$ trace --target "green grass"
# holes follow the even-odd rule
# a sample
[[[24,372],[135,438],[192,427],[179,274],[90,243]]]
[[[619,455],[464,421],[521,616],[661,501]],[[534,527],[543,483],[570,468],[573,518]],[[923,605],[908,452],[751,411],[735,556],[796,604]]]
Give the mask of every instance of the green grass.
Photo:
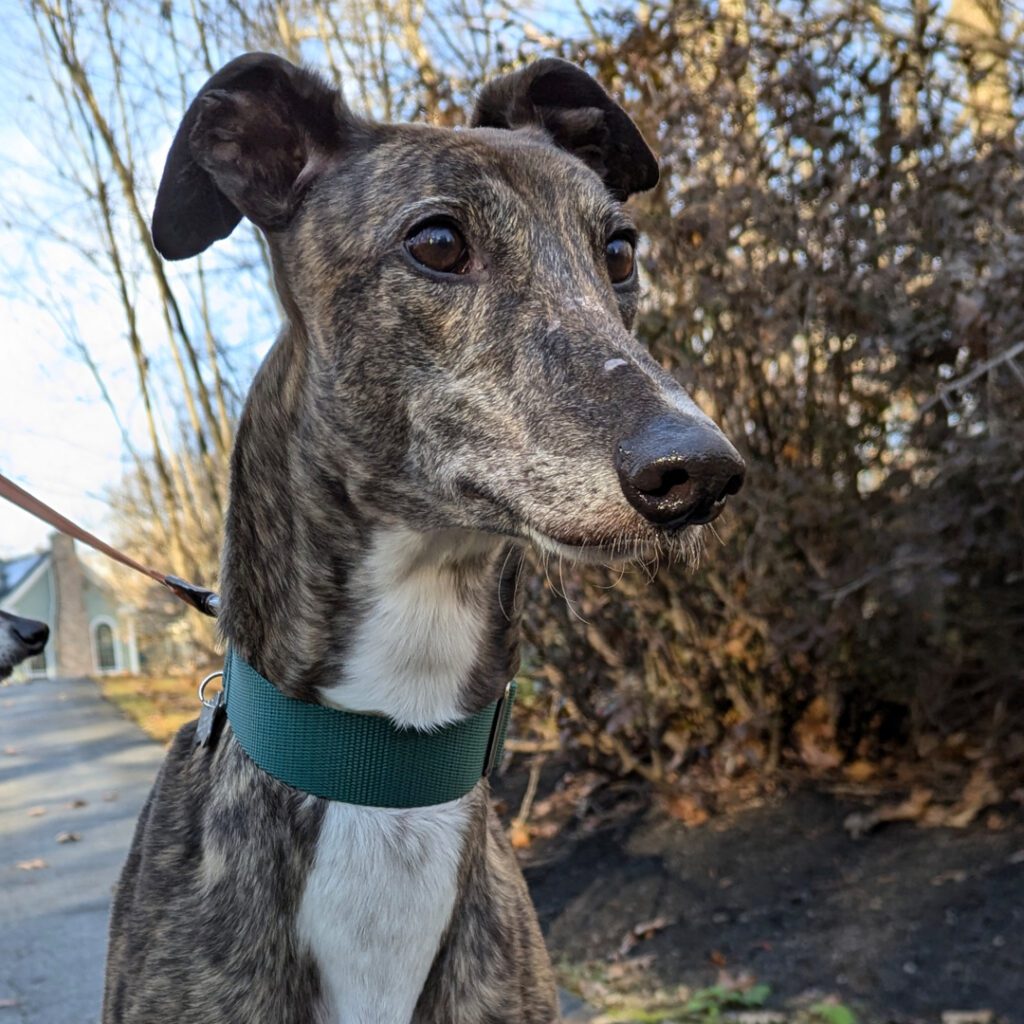
[[[869,1024],[849,1007],[833,998],[820,999],[813,1003],[776,1009],[767,1007],[772,990],[768,984],[751,982],[744,986],[720,984],[698,989],[679,986],[672,988],[660,988],[643,965],[632,969],[628,962],[608,963],[590,961],[582,964],[563,962],[558,967],[559,982],[563,987],[576,992],[599,1012],[592,1024],[724,1024],[765,1021],[775,1024]]]
[[[767,985],[759,984],[742,991],[728,989],[719,985],[693,991],[679,1000],[671,1000],[665,1004],[651,1007],[637,1006],[625,1006],[613,1008],[601,1014],[598,1020],[610,1024],[715,1024],[727,1020],[730,1012],[763,1008],[771,992]]]
[[[768,1011],[764,1008],[771,990],[761,983],[743,992],[733,991],[717,986],[696,990],[683,1000],[654,1006],[644,1006],[640,1000],[636,1005],[621,1005],[600,1012],[593,1024],[728,1024],[732,1021],[767,1019],[787,1024],[861,1024],[856,1015],[849,1007],[837,1002],[820,1002],[803,1009]],[[764,1010],[766,1017],[756,1012]]]

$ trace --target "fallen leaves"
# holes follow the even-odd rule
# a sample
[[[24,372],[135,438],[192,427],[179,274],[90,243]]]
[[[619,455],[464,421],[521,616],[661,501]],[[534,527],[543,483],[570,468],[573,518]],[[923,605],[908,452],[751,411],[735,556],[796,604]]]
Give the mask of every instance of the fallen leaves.
[[[878,770],[877,766],[871,762],[864,759],[858,759],[844,766],[842,770],[844,775],[850,782],[859,783],[864,783],[876,776]]]
[[[884,823],[899,821],[918,821],[933,798],[933,791],[925,787],[915,787],[907,798],[899,802],[882,804],[865,812],[853,812],[844,819],[844,828],[857,840]]]
[[[17,862],[15,867],[19,870],[28,871],[32,871],[44,869],[50,865],[41,857],[37,857]]]
[[[639,1021],[664,1024],[709,1024],[727,1019],[745,1024],[787,1024],[788,1016],[763,1009],[771,990],[746,972],[735,976],[721,970],[715,984],[706,988],[694,988],[684,985],[661,987],[649,974],[654,957],[635,957],[609,964],[589,962],[576,967],[572,976],[560,979],[566,986],[578,990],[585,1001],[602,1011],[591,1019],[593,1024],[632,1024]],[[799,1024],[822,1024],[817,1021]]]
[[[967,879],[968,875],[967,871],[962,869],[955,869],[939,873],[931,879],[931,885],[938,887],[945,885],[948,883],[961,884]]]
[[[637,1024],[641,1021],[660,1024],[707,1024],[730,1021],[734,1024],[864,1024],[865,1018],[840,997],[817,988],[811,988],[785,1001],[785,1008],[769,1009],[767,1005],[773,989],[748,971],[719,970],[715,984],[705,988],[692,988],[686,985],[663,985],[652,972],[654,956],[636,956],[610,961],[589,961],[560,968],[559,984],[579,993],[588,1005],[589,1015],[580,1016],[596,1024]],[[945,1009],[937,1019],[943,1024],[1009,1024],[990,1009]],[[641,922],[630,931],[637,932],[646,926]],[[660,918],[645,924],[663,924]]]
[[[82,838],[80,833],[71,831],[62,831],[55,836],[55,841],[59,844],[63,844],[79,842]]]
[[[834,715],[826,699],[818,695],[810,703],[793,729],[793,740],[800,758],[808,768],[819,771],[837,768],[843,762],[843,754],[836,741],[836,729]]]
[[[946,815],[943,821],[937,822],[955,828],[963,828],[973,822],[980,812],[1000,800],[1002,795],[991,776],[991,765],[985,760],[975,766],[958,802]]]
[[[710,815],[700,796],[692,794],[683,793],[670,797],[663,802],[667,813],[689,827],[697,827],[707,822]]]
[[[596,827],[605,819],[598,809],[590,806],[590,796],[603,780],[601,775],[595,772],[566,772],[553,790],[541,799],[533,799],[530,789],[534,786],[534,771],[531,767],[531,780],[518,813],[509,824],[507,834],[513,849],[527,850],[536,839],[550,839],[559,834],[572,818],[581,819],[584,830]]]
[[[647,954],[612,961],[603,970],[603,976],[608,981],[628,987],[631,982],[643,977],[653,966],[655,958],[653,954]]]
[[[658,932],[669,926],[672,922],[667,918],[660,916],[653,919],[637,923],[630,930],[626,932],[614,956],[619,959],[625,958],[639,943],[650,938]]]
[[[882,824],[897,821],[912,821],[924,827],[946,827],[960,829],[968,827],[987,809],[1002,799],[1002,792],[992,777],[992,764],[987,760],[983,760],[975,765],[958,799],[952,804],[937,802],[934,789],[924,786],[915,786],[905,799],[880,805],[867,811],[850,813],[844,821],[844,827],[855,838],[861,838]],[[989,828],[999,831],[1001,819],[998,815],[990,815],[986,822]]]
[[[529,828],[525,822],[514,821],[508,829],[508,836],[511,846],[515,849],[524,849],[530,846],[532,839]]]

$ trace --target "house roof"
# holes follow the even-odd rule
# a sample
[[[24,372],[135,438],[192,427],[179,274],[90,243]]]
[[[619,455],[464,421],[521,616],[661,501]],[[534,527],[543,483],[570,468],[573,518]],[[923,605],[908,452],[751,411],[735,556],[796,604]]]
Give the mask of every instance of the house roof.
[[[0,560],[0,600],[18,587],[20,583],[32,573],[42,561],[48,557],[48,553],[38,553],[7,560]]]

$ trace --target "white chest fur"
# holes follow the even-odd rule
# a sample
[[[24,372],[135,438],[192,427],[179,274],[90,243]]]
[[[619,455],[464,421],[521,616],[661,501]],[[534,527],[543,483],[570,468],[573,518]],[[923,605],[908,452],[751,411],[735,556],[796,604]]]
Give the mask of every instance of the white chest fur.
[[[424,729],[453,722],[463,716],[460,688],[470,675],[483,643],[487,613],[483,598],[495,596],[491,591],[474,594],[457,568],[459,562],[474,557],[483,568],[485,556],[495,556],[501,544],[488,535],[476,538],[454,531],[426,535],[394,528],[379,532],[365,561],[355,575],[355,591],[366,606],[364,617],[355,627],[339,683],[321,690],[324,702],[353,711],[385,713],[398,725]]]
[[[408,1024],[457,900],[459,862],[470,813],[469,796],[441,805],[406,810],[367,808],[333,802],[327,811],[297,920],[298,938],[310,948],[320,968],[325,1001],[323,1024]],[[354,580],[365,613],[355,626],[340,680],[321,691],[324,702],[356,711],[383,713],[399,725],[428,729],[462,718],[460,691],[478,656],[486,620],[483,595],[467,585],[466,561],[475,562],[479,575],[500,546],[492,537],[477,538],[454,531],[425,535],[401,528],[379,532]]]
[[[310,948],[320,969],[325,1002],[323,1024],[408,1024],[455,904],[460,855],[469,813],[466,797],[446,804],[407,810],[368,808],[332,802],[325,816],[313,866],[304,891],[297,920],[298,940]]]

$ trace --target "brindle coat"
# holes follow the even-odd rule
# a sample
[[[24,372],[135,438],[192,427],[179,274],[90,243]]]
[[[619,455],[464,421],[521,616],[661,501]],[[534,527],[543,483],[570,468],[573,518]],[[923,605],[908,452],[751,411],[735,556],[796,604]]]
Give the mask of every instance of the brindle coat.
[[[498,694],[517,666],[516,577],[524,541],[579,559],[693,548],[694,529],[666,531],[646,521],[625,501],[613,462],[617,444],[655,418],[669,416],[716,429],[629,334],[637,304],[637,276],[613,286],[605,263],[608,238],[633,232],[620,200],[657,182],[657,164],[633,123],[587,74],[561,61],[543,60],[484,89],[470,131],[358,120],[321,78],[269,55],[251,53],[213,76],[188,111],[170,152],[154,215],[154,240],[165,257],[188,258],[229,233],[244,214],[265,231],[287,323],[252,386],[236,438],[222,575],[222,636],[290,696],[389,714],[398,723],[428,726],[478,710]],[[114,903],[103,1018],[104,1024],[349,1023],[377,1018],[330,1008],[326,978],[296,922],[330,805],[273,779],[252,764],[226,729],[213,748],[194,748],[192,724],[179,732],[144,809]],[[528,892],[481,782],[468,798],[454,903],[411,1017],[414,1024],[547,1024],[558,1017],[554,982]],[[459,228],[471,254],[462,274],[445,274],[417,264],[405,243],[416,225],[440,220]]]

